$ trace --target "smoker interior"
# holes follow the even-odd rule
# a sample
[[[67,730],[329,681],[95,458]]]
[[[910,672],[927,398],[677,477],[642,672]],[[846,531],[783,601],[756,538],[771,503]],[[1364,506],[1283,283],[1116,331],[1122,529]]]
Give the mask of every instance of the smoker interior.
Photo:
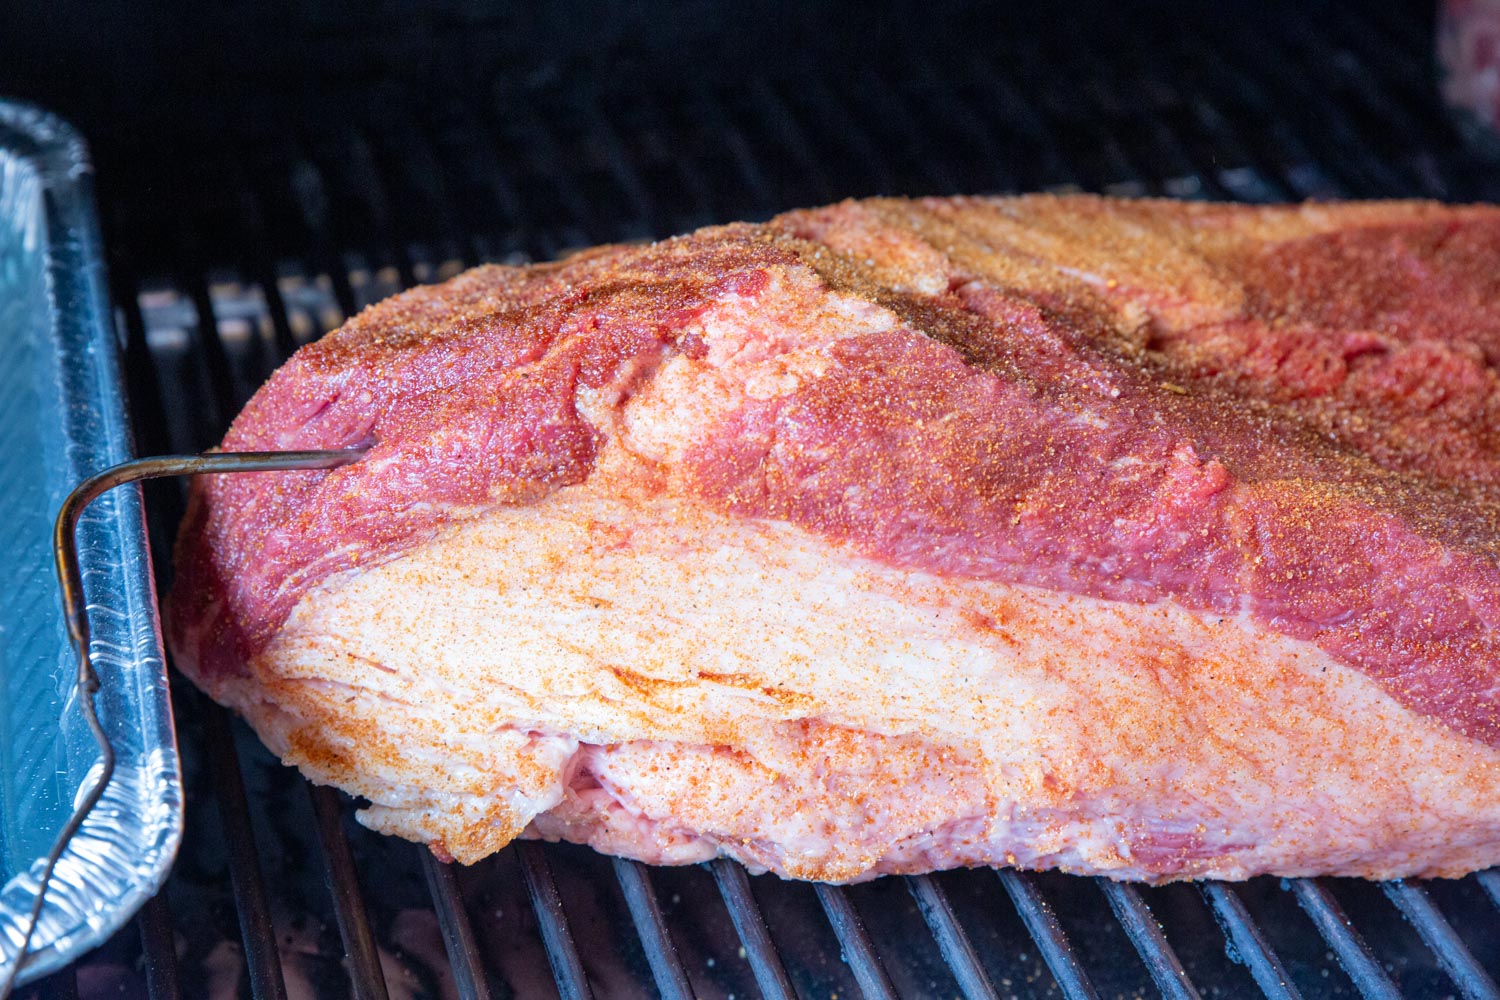
[[[290,352],[374,300],[483,260],[542,260],[594,242],[647,238],[854,195],[1069,190],[1258,202],[1343,196],[1500,200],[1500,146],[1442,111],[1433,82],[1431,9],[1391,2],[1315,7],[1268,1],[1243,14],[1213,6],[1076,4],[1047,18],[973,4],[908,4],[872,11],[749,4],[732,23],[714,6],[674,1],[645,14],[624,3],[588,6],[589,31],[551,6],[496,15],[461,4],[377,4],[355,21],[323,5],[277,10],[272,32],[243,4],[208,13],[215,85],[179,83],[160,107],[89,105],[78,82],[45,94],[93,138],[112,279],[141,454],[211,447],[247,396]],[[352,822],[350,801],[279,766],[242,726],[173,677],[188,796],[187,840],[168,886],[124,932],[71,969],[25,991],[34,996],[790,997],[1435,996],[1495,997],[1500,968],[1500,871],[1427,884],[1273,879],[1146,889],[1057,874],[967,871],[833,888],[749,876],[733,863],[657,870],[571,847],[520,843],[472,869],[438,864],[423,848],[374,836]],[[159,583],[165,587],[181,489],[166,483],[148,490]]]

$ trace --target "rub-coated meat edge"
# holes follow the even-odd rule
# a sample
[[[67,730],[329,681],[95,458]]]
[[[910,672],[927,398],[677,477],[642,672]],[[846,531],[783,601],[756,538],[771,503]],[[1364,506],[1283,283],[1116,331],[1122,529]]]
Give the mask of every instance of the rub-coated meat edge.
[[[789,524],[834,564],[861,560],[915,578],[990,586],[991,595],[1053,593],[1145,616],[1165,607],[1202,621],[1229,620],[1334,672],[1360,674],[1421,733],[1469,748],[1473,766],[1447,775],[1462,787],[1494,790],[1496,577],[1494,396],[1496,212],[1409,204],[1258,210],[1080,199],[850,203],[640,248],[607,248],[572,262],[525,270],[487,269],[384,303],[297,357],[247,406],[225,447],[332,447],[376,441],[366,461],[336,473],[219,481],[196,493],[179,555],[184,583],[172,600],[172,634],[179,657],[211,692],[273,701],[306,697],[283,679],[285,635],[364,573],[419,564],[474,522],[505,521],[582,491],[646,508],[667,500],[734,525]],[[1020,860],[1152,878],[1295,868],[1296,847],[1269,854],[1232,833],[1154,869],[1038,851],[934,853],[932,865]],[[493,850],[534,820],[536,833],[589,840],[603,819],[580,820],[561,802],[459,824]],[[618,730],[581,733],[565,714],[510,721],[529,740],[578,739],[548,786],[569,787],[592,750],[641,740]],[[827,723],[885,738],[913,738],[903,724],[794,692],[785,722]],[[1106,824],[1151,805],[1174,836],[1206,803],[1120,803],[1073,782],[1071,808]],[[998,793],[988,765],[1056,767],[1058,754],[1009,749],[1010,760],[979,762],[980,814],[1041,808],[1034,788]],[[1493,856],[1494,815],[1478,805],[1468,817],[1477,839],[1444,859],[1409,851],[1400,870],[1445,871]],[[806,877],[851,877],[877,869],[906,831],[860,866],[786,862],[773,845],[749,860]],[[369,767],[325,747],[302,766],[347,786]],[[1392,874],[1391,833],[1336,870]],[[676,835],[734,853],[700,820]],[[1215,651],[1185,643],[1187,662],[1206,668]],[[940,758],[964,740],[922,733]],[[1076,630],[1031,629],[1079,643],[1097,609]],[[396,823],[390,828],[431,841],[458,839]],[[1272,801],[1213,808],[1244,818]],[[1270,690],[1259,697],[1267,712],[1286,708]]]

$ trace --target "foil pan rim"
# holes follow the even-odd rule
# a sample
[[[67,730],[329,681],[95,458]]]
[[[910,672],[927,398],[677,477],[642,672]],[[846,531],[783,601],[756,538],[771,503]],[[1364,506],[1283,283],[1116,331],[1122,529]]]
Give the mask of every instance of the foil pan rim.
[[[68,964],[115,933],[165,881],[183,835],[182,784],[140,490],[130,485],[97,500],[80,521],[78,539],[93,634],[92,652],[103,686],[99,696],[102,719],[118,758],[116,774],[59,863],[17,982],[24,983]],[[51,307],[49,357],[64,424],[60,453],[36,456],[40,473],[71,484],[132,456],[133,451],[92,192],[92,171],[85,142],[69,124],[47,111],[22,102],[0,99],[0,187],[22,180],[23,197],[9,197],[0,189],[0,212],[37,213],[21,220],[21,251],[41,255]],[[43,860],[39,857],[0,889],[0,969],[15,961]],[[76,692],[64,699],[58,727],[76,707]],[[75,798],[88,775],[85,760],[74,789]],[[64,648],[56,656],[72,660]]]

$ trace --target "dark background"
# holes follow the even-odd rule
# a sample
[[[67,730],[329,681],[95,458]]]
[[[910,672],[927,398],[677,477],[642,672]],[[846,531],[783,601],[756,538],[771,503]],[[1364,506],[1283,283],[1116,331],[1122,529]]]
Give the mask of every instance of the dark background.
[[[487,5],[469,2],[91,4],[25,2],[0,15],[0,92],[34,100],[73,120],[92,142],[113,262],[147,273],[207,262],[240,265],[356,248],[391,257],[413,243],[462,256],[549,255],[564,245],[652,235],[853,195],[982,192],[1062,186],[1263,200],[1349,194],[1495,198],[1495,151],[1465,145],[1438,105],[1432,61],[1432,3],[1146,3],[988,4],[947,0],[880,4],[716,3],[693,0]],[[1260,177],[1220,176],[1247,166]]]

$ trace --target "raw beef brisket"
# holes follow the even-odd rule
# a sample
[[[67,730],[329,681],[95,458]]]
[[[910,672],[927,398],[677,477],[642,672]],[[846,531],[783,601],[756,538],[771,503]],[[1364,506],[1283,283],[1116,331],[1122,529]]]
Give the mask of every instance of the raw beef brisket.
[[[369,799],[363,822],[469,863],[524,835],[577,841],[653,862],[689,862],[722,854],[793,877],[840,880],[975,864],[1051,867],[1147,880],[1260,874],[1455,875],[1500,861],[1500,210],[1389,203],[1264,208],[1029,197],[853,202],[527,268],[485,267],[378,304],[292,358],[249,403],[223,442],[226,450],[371,447],[365,458],[340,470],[199,479],[181,535],[168,629],[179,666],[309,776]]]

